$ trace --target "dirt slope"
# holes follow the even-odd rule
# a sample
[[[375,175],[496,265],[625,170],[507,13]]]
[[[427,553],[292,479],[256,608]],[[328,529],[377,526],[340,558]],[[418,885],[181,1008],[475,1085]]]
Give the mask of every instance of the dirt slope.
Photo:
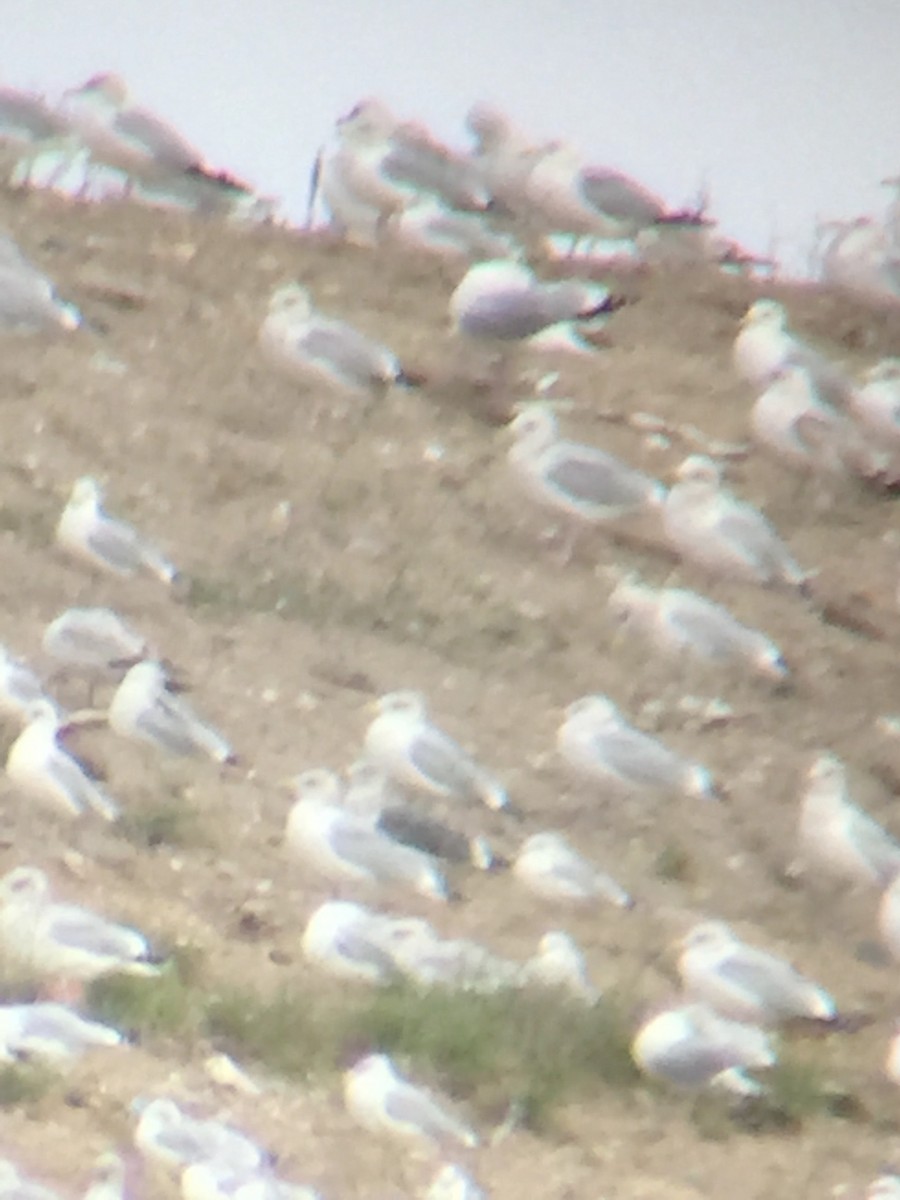
[[[895,501],[847,490],[825,513],[777,466],[755,454],[731,472],[735,487],[766,509],[805,566],[820,567],[819,602],[870,618],[886,636],[877,641],[828,622],[794,598],[722,582],[704,589],[780,642],[796,670],[796,689],[780,696],[751,681],[703,680],[617,639],[604,611],[612,562],[661,582],[674,564],[651,546],[589,535],[563,572],[539,537],[544,522],[506,472],[503,432],[473,416],[466,355],[447,340],[446,301],[457,276],[426,261],[339,246],[277,230],[235,231],[119,205],[85,209],[43,198],[0,195],[0,221],[87,316],[91,328],[73,337],[7,339],[1,348],[0,640],[37,661],[43,624],[71,603],[111,604],[145,633],[193,680],[196,705],[231,734],[246,765],[235,773],[169,767],[100,733],[87,740],[107,765],[110,789],[130,811],[177,787],[198,814],[199,845],[138,851],[114,831],[57,822],[4,788],[0,872],[26,862],[46,868],[63,894],[205,951],[209,980],[252,979],[263,989],[293,979],[324,987],[299,956],[299,931],[329,890],[286,860],[278,843],[288,801],[276,782],[310,765],[341,767],[357,755],[372,694],[410,685],[426,692],[436,719],[498,769],[526,814],[524,828],[484,814],[472,818],[511,851],[524,833],[556,825],[617,874],[640,900],[635,912],[547,913],[509,879],[463,879],[467,903],[447,912],[402,896],[386,898],[385,909],[415,912],[508,954],[528,954],[545,928],[565,927],[582,942],[600,987],[623,980],[648,1002],[672,990],[674,938],[698,916],[717,915],[786,954],[832,989],[844,1007],[873,1013],[875,1024],[855,1037],[816,1042],[803,1051],[868,1108],[862,1121],[814,1116],[797,1132],[702,1137],[686,1100],[652,1090],[602,1092],[591,1106],[571,1106],[551,1139],[520,1131],[470,1162],[495,1200],[728,1196],[729,1200],[828,1195],[837,1185],[862,1183],[900,1151],[899,1099],[878,1074],[898,1001],[896,969],[868,963],[875,899],[785,886],[802,771],[823,745],[846,757],[873,812],[900,834],[896,801],[868,772],[900,763],[873,724],[900,706],[897,648]],[[435,1165],[354,1132],[333,1082],[303,1090],[273,1081],[259,1101],[215,1090],[196,1055],[166,1045],[86,1058],[69,1087],[0,1114],[0,1147],[47,1182],[75,1190],[97,1152],[128,1135],[131,1097],[170,1088],[244,1124],[279,1154],[284,1175],[311,1183],[332,1199],[416,1195]],[[565,428],[666,476],[689,447],[652,448],[632,429],[603,420],[604,410],[646,410],[728,441],[745,439],[750,397],[728,366],[736,320],[760,289],[744,280],[702,271],[621,279],[631,303],[610,324],[610,346],[598,359],[555,361],[577,406]],[[424,393],[397,392],[362,426],[353,413],[309,425],[309,397],[270,369],[256,350],[256,332],[272,287],[298,277],[322,305],[386,342],[430,380]],[[671,743],[710,765],[728,788],[724,805],[615,803],[572,783],[551,754],[561,707],[581,694],[601,689],[639,720],[645,701],[666,700],[659,728]],[[155,586],[94,577],[53,550],[52,527],[74,478],[89,471],[108,483],[110,506],[160,541],[194,581],[188,601],[175,604]],[[798,328],[851,365],[900,351],[900,321],[816,288],[777,288]],[[683,693],[727,698],[738,719],[700,733],[674,707]],[[660,879],[659,855],[676,848],[691,858],[687,882]],[[249,901],[266,913],[259,937],[242,934],[239,916]],[[675,578],[703,590],[704,581],[685,568]],[[146,1194],[173,1194],[148,1179]]]

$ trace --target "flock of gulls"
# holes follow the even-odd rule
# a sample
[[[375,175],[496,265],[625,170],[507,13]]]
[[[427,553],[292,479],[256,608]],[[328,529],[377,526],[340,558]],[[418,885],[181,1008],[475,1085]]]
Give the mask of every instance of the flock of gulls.
[[[510,960],[467,938],[445,938],[423,917],[392,915],[377,908],[379,896],[419,895],[441,906],[458,900],[457,883],[469,871],[487,872],[500,890],[521,886],[560,910],[610,905],[627,912],[636,902],[607,865],[591,860],[559,828],[530,831],[508,858],[445,816],[489,810],[515,834],[523,820],[495,768],[476,759],[443,729],[418,690],[397,690],[376,701],[357,758],[342,775],[317,765],[297,774],[284,835],[289,854],[341,893],[309,914],[301,945],[308,962],[336,978],[377,988],[403,980],[414,986],[489,992],[525,988],[555,989],[562,1003],[602,1005],[579,944],[563,929],[543,929],[530,958]],[[452,338],[485,368],[489,388],[516,391],[523,352],[549,346],[587,356],[597,353],[590,331],[615,320],[616,300],[604,285],[575,276],[547,281],[523,261],[532,237],[568,237],[573,262],[585,241],[626,241],[648,256],[672,235],[705,259],[728,258],[703,210],[674,210],[624,175],[587,165],[565,142],[535,144],[497,111],[476,105],[466,120],[476,147],[464,155],[370,99],[340,119],[314,170],[312,205],[324,203],[332,230],[362,245],[394,242],[463,263],[464,275],[447,299]],[[69,820],[117,822],[124,807],[76,750],[80,729],[101,726],[163,758],[207,758],[223,770],[239,766],[230,741],[187,701],[177,673],[155,645],[111,608],[81,607],[62,611],[45,629],[41,646],[52,669],[40,672],[0,647],[0,711],[21,726],[6,758],[6,776],[16,796]],[[506,462],[510,485],[557,521],[559,564],[569,564],[583,530],[641,520],[698,581],[722,577],[781,592],[815,621],[816,567],[796,559],[789,534],[726,485],[730,449],[711,440],[681,463],[671,486],[605,450],[563,437],[554,401],[534,392],[515,406]],[[630,1048],[639,1071],[674,1089],[760,1095],[779,1054],[779,1030],[796,1022],[842,1028],[839,1001],[767,946],[746,943],[725,923],[711,917],[685,931],[677,966],[682,993],[638,1025]],[[850,485],[882,493],[896,484],[900,444],[900,359],[872,363],[859,379],[794,335],[784,306],[766,298],[754,301],[735,332],[733,367],[755,396],[747,433],[825,504]],[[43,984],[38,1001],[0,1006],[0,1062],[69,1060],[96,1047],[128,1047],[126,1034],[79,1014],[85,983],[117,971],[151,977],[171,969],[141,932],[57,896],[45,871],[23,862],[0,880],[0,957]],[[168,126],[131,102],[121,80],[104,74],[67,94],[56,107],[33,95],[0,88],[0,141],[15,146],[14,184],[46,187],[77,165],[89,196],[94,170],[118,175],[121,191],[138,200],[171,195],[199,213],[230,215],[259,201],[251,190],[211,168]],[[260,319],[259,344],[271,367],[303,389],[315,424],[322,410],[363,411],[394,387],[427,387],[392,351],[316,305],[308,290],[290,281],[276,289]],[[742,672],[767,688],[791,686],[790,662],[764,630],[751,628],[699,591],[650,584],[624,574],[614,581],[607,607],[622,636],[715,673]],[[891,956],[900,961],[900,844],[854,801],[843,762],[825,748],[809,766],[797,819],[797,869],[881,894],[878,933]],[[179,1180],[184,1200],[304,1200],[315,1193],[279,1177],[269,1155],[244,1133],[162,1096],[134,1101],[135,1152]],[[572,698],[557,732],[556,752],[574,778],[604,794],[717,803],[724,781],[632,722],[610,697],[596,694]],[[485,1193],[451,1157],[492,1143],[449,1098],[423,1086],[376,1048],[349,1067],[342,1082],[346,1109],[363,1129],[444,1155],[427,1200],[474,1200]],[[88,570],[123,577],[141,575],[177,599],[186,581],[165,550],[110,509],[97,479],[77,479],[56,526],[56,549]],[[77,335],[83,319],[8,236],[0,239],[0,329]],[[829,278],[888,301],[898,294],[894,270],[900,214],[873,232],[857,223],[832,230],[823,257]],[[100,1160],[88,1197],[118,1197],[124,1186],[126,1159],[112,1150]],[[53,1200],[54,1193],[1,1162],[0,1200]],[[900,1195],[900,1180],[884,1175],[867,1192],[871,1199]],[[74,683],[85,688],[86,707],[67,709],[57,694]],[[900,1084],[900,1044],[890,1044],[886,1070]]]

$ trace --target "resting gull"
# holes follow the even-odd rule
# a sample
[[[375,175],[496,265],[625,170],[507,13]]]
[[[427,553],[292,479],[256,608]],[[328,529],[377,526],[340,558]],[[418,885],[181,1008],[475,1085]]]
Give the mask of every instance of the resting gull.
[[[303,773],[294,780],[296,799],[287,817],[286,842],[290,849],[323,876],[335,882],[346,880],[370,884],[394,884],[406,886],[431,899],[446,901],[450,895],[447,883],[432,856],[395,841],[377,828],[373,818],[352,813],[339,804],[329,802],[330,787],[329,772],[311,770]]]
[[[136,1147],[145,1158],[153,1160],[165,1167],[179,1172],[192,1163],[205,1162],[247,1174],[256,1172],[268,1165],[267,1154],[244,1134],[216,1120],[197,1118],[188,1114],[173,1100],[167,1097],[159,1097],[146,1102],[139,1099],[133,1106],[140,1112],[133,1139]]]
[[[683,939],[678,968],[683,987],[688,995],[707,1004],[723,1016],[741,1022],[766,1026],[800,1018],[829,1022],[837,1017],[835,1001],[822,987],[799,973],[785,960],[741,941],[726,923],[719,921],[705,921],[694,926]]]
[[[395,961],[386,945],[389,920],[362,905],[344,901],[326,901],[315,910],[308,921],[301,940],[303,954],[309,962],[338,978],[383,985],[393,982],[400,975]]]
[[[0,711],[18,719],[27,718],[34,712],[35,702],[44,701],[53,705],[45,693],[43,684],[37,673],[24,662],[16,657],[4,646],[0,644]]]
[[[725,1019],[703,1004],[694,1003],[665,1009],[657,1013],[642,1025],[632,1043],[631,1050],[634,1061],[644,1073],[686,1090],[696,1090],[712,1085],[740,1095],[759,1095],[763,1090],[762,1086],[746,1074],[746,1070],[765,1069],[776,1065],[776,1054],[772,1042],[762,1030],[752,1025],[738,1023]]]
[[[537,952],[526,961],[522,969],[522,979],[528,985],[535,985],[558,990],[590,1005],[596,1004],[601,995],[590,981],[584,955],[572,937],[563,931],[556,930],[547,932],[541,937]]]
[[[365,733],[365,754],[400,785],[435,795],[478,801],[495,810],[505,809],[509,803],[507,792],[500,783],[456,743],[429,720],[424,696],[414,691],[399,691],[382,696],[375,704],[376,715]]]
[[[900,445],[900,358],[885,358],[863,372],[861,384],[852,390],[848,403],[852,414],[862,427],[876,438],[890,451],[896,452]]]
[[[809,576],[799,567],[785,544],[762,513],[750,504],[740,501],[721,486],[720,468],[712,459],[697,455],[685,459],[678,469],[678,481],[669,491],[663,509],[663,526],[668,543],[681,557],[714,575],[724,575],[765,586],[782,585],[806,595]]]
[[[136,930],[113,922],[85,908],[53,901],[46,873],[36,868],[19,866],[0,879],[0,949],[12,959],[44,976],[86,981],[108,974],[121,972],[146,976],[157,975],[161,968],[145,936]]]
[[[73,754],[64,743],[65,736],[75,727],[47,700],[37,700],[27,712],[28,723],[8,751],[5,767],[7,777],[15,787],[27,795],[68,816],[77,817],[91,809],[107,821],[117,820],[119,807],[95,781],[91,767]]]
[[[356,1063],[344,1076],[344,1100],[349,1113],[361,1126],[374,1132],[385,1133],[438,1145],[454,1143],[474,1148],[480,1143],[477,1134],[450,1111],[445,1099],[406,1080],[398,1071],[389,1057],[382,1054],[371,1054]]]
[[[52,1062],[74,1058],[93,1046],[117,1046],[123,1043],[123,1036],[116,1030],[104,1024],[84,1018],[65,1005],[52,1002],[0,1005],[0,1061],[37,1060]]]
[[[788,366],[802,366],[808,370],[816,386],[827,401],[839,405],[843,403],[852,387],[850,379],[823,355],[792,334],[788,328],[786,310],[782,304],[768,297],[753,302],[742,319],[733,347],[733,360],[739,376],[758,388],[766,386],[778,371]]]
[[[531,403],[514,418],[508,428],[514,440],[508,454],[509,464],[526,489],[540,504],[562,514],[570,520],[569,534],[563,550],[563,562],[570,558],[579,524],[604,524],[639,512],[660,510],[665,498],[665,489],[659,481],[598,448],[559,438],[555,414],[548,404]]]
[[[172,563],[130,525],[107,514],[103,507],[103,490],[94,478],[86,476],[77,480],[55,530],[57,543],[71,555],[113,574],[131,576],[145,569],[170,587],[179,581],[179,573]]]
[[[95,607],[74,607],[65,610],[46,626],[42,639],[42,650],[56,663],[63,674],[84,675],[91,679],[116,678],[149,654],[149,646],[146,640],[126,623],[119,614],[109,608]]]
[[[780,650],[766,635],[738,621],[727,608],[689,590],[677,588],[654,589],[631,575],[617,583],[608,600],[608,612],[628,631],[642,636],[657,649],[675,656],[683,655],[718,666],[742,666],[765,678],[779,682],[788,679],[789,669]]]
[[[110,728],[119,735],[147,743],[166,754],[182,757],[207,756],[217,763],[232,765],[238,761],[230,745],[219,732],[201,720],[187,703],[176,694],[176,686],[158,661],[144,660],[131,667],[119,685],[110,703],[108,717]]]
[[[718,794],[713,778],[706,767],[682,757],[651,736],[629,724],[614,703],[607,696],[591,695],[577,700],[567,707],[557,735],[557,747],[564,760],[581,775],[626,791],[677,794],[705,800],[718,799]]]
[[[802,798],[798,827],[798,867],[837,879],[850,885],[884,888],[900,873],[900,845],[870,816],[852,802],[848,790],[845,765],[838,757],[829,752],[817,756],[808,773],[808,784]]]
[[[621,909],[635,906],[632,897],[612,878],[574,850],[563,834],[553,831],[545,831],[529,836],[523,844],[513,866],[514,875],[532,892],[545,898],[575,904],[585,904],[603,898]]]

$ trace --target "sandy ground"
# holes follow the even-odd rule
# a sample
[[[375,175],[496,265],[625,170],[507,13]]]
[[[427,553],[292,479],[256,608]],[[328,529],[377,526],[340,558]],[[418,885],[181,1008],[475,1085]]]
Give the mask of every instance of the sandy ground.
[[[110,791],[131,811],[176,791],[197,812],[198,845],[138,851],[113,830],[58,821],[3,787],[0,872],[28,862],[48,870],[61,894],[203,951],[208,979],[323,987],[298,954],[305,918],[330,891],[285,858],[279,842],[288,800],[277,781],[314,764],[340,768],[357,755],[373,695],[405,686],[425,691],[436,719],[497,769],[526,815],[522,826],[485,813],[463,815],[511,852],[525,833],[556,826],[617,875],[640,901],[635,911],[547,912],[509,878],[461,878],[466,904],[445,912],[403,895],[385,897],[385,909],[425,914],[448,932],[477,936],[502,953],[527,955],[544,929],[563,926],[582,942],[599,986],[622,984],[648,1003],[672,991],[675,938],[695,919],[713,914],[790,957],[874,1023],[859,1034],[805,1043],[798,1049],[865,1106],[857,1121],[817,1115],[792,1132],[702,1131],[691,1118],[691,1100],[652,1089],[606,1092],[561,1114],[552,1138],[521,1132],[467,1160],[492,1197],[552,1200],[811,1197],[859,1187],[900,1152],[899,1097],[879,1075],[897,1004],[896,971],[871,954],[877,897],[786,881],[803,771],[821,746],[847,758],[861,799],[899,834],[894,793],[900,754],[874,729],[877,716],[899,709],[894,499],[845,489],[824,512],[789,474],[756,453],[732,470],[733,486],[766,509],[805,566],[820,568],[814,604],[678,569],[673,578],[704,590],[779,641],[795,670],[796,688],[780,696],[755,681],[703,676],[649,656],[643,646],[618,638],[604,610],[613,563],[659,583],[674,570],[652,527],[630,537],[585,536],[565,571],[541,536],[546,520],[520,493],[506,466],[504,431],[477,417],[470,357],[447,337],[446,303],[458,273],[417,258],[363,250],[276,230],[236,231],[116,205],[86,209],[39,197],[0,195],[0,221],[84,312],[91,326],[74,337],[6,339],[1,363],[0,638],[37,663],[43,624],[71,603],[111,604],[191,678],[196,705],[233,737],[244,766],[225,775],[203,765],[172,769],[100,732],[85,739],[108,767]],[[204,1045],[191,1058],[167,1044],[91,1056],[42,1100],[0,1113],[0,1150],[72,1195],[100,1150],[129,1139],[131,1098],[168,1090],[246,1126],[279,1154],[283,1173],[335,1199],[418,1195],[437,1163],[353,1132],[335,1080],[306,1090],[274,1081],[253,1101],[216,1088],[203,1071]],[[528,369],[558,368],[575,405],[565,429],[667,477],[690,446],[656,447],[603,413],[643,409],[725,440],[745,440],[751,396],[729,367],[735,324],[760,287],[700,270],[618,280],[632,301],[610,324],[608,349],[594,359],[530,360]],[[270,290],[293,277],[311,286],[318,303],[388,343],[429,382],[422,392],[396,392],[363,423],[353,410],[310,424],[311,396],[269,368],[255,345]],[[712,768],[728,791],[724,804],[620,802],[574,783],[552,754],[561,707],[589,691],[607,691],[631,717]],[[161,543],[193,581],[189,600],[176,604],[156,584],[95,577],[53,548],[52,528],[74,478],[89,471],[108,484],[109,504]],[[851,366],[900,350],[900,321],[819,289],[767,288],[787,302],[796,327]],[[736,719],[700,732],[676,705],[684,694],[726,698]],[[689,857],[686,882],[660,879],[659,856],[677,849]],[[242,934],[240,916],[248,902],[265,915],[258,937]],[[145,1195],[175,1195],[170,1182],[144,1179]],[[823,618],[824,614],[872,627],[865,636]],[[641,706],[659,697],[665,705],[652,725]]]

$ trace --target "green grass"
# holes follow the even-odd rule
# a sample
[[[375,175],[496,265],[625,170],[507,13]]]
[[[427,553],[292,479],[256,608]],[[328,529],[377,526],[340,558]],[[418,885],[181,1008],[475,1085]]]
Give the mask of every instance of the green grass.
[[[35,1064],[16,1064],[0,1065],[0,1109],[11,1108],[38,1100],[45,1095],[57,1078],[54,1074],[42,1066]]]
[[[174,796],[155,800],[138,809],[129,811],[122,816],[117,827],[125,838],[135,846],[151,849],[161,846],[174,847],[194,847],[204,844],[204,838],[197,812],[181,798]]]

